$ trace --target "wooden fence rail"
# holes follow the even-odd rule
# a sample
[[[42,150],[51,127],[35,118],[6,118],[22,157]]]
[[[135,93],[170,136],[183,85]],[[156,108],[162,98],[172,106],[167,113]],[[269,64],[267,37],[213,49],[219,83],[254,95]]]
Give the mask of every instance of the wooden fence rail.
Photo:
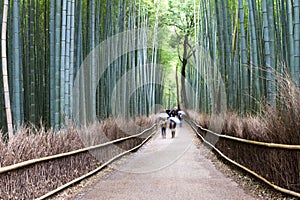
[[[145,139],[138,145],[131,149],[121,153],[115,156],[97,168],[84,175],[73,180],[59,187],[54,190],[49,192],[42,196],[36,199],[38,200],[42,200],[47,198],[65,189],[74,184],[79,182],[92,175],[98,172],[105,167],[114,161],[127,154],[130,152],[137,150],[139,148],[151,138],[156,132],[157,131],[154,131]],[[156,125],[155,123],[152,127],[146,130],[139,134],[133,136],[127,137],[127,139],[140,136],[146,132],[152,130]],[[125,139],[124,137],[123,139]],[[116,139],[115,141],[117,141]],[[119,140],[120,142],[120,139]]]
[[[201,139],[203,142],[212,148],[222,157],[226,160],[244,170],[249,173],[253,175],[267,184],[274,188],[274,189],[287,194],[298,197],[300,198],[300,193],[278,186],[274,184],[270,181],[265,178],[254,171],[235,161],[230,158],[223,153],[214,145],[207,141],[201,134],[198,130],[205,131],[217,137],[231,140],[243,143],[246,143],[254,145],[262,146],[270,148],[288,149],[291,150],[298,150],[300,149],[300,145],[287,145],[283,144],[267,143],[250,140],[243,139],[230,136],[224,135],[219,134],[212,131],[204,128],[189,119],[186,119],[186,120],[195,132]]]
[[[118,139],[112,141],[97,145],[84,148],[80,149],[65,153],[58,154],[41,158],[33,159],[22,162],[12,165],[0,168],[0,174],[3,173],[10,171],[12,171],[18,169],[34,164],[41,162],[47,161],[59,158],[75,155],[81,153],[92,150],[107,146],[111,145],[115,143],[133,138],[136,138],[142,135],[156,127],[156,124],[153,124],[151,127],[145,130],[140,133],[130,136]]]

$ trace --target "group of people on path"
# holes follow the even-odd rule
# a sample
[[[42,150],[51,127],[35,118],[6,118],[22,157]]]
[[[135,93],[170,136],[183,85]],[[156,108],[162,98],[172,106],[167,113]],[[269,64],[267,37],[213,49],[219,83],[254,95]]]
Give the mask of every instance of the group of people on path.
[[[160,121],[159,123],[161,127],[161,130],[162,138],[166,139],[166,134],[167,126],[169,123],[169,128],[171,132],[171,137],[174,138],[175,138],[175,132],[177,123],[179,123],[181,128],[182,124],[182,114],[177,111],[179,110],[175,109],[171,109],[173,110],[166,110],[166,111],[163,116],[160,116]]]

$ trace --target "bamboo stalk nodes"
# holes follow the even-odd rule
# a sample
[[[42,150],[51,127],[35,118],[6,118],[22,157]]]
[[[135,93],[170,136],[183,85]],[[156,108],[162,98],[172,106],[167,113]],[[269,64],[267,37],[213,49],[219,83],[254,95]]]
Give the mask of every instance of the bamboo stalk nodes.
[[[13,129],[12,118],[10,96],[8,80],[7,60],[6,47],[7,42],[6,40],[7,28],[8,8],[8,0],[4,0],[3,11],[2,30],[1,44],[2,56],[2,73],[3,77],[4,95],[5,101],[6,117],[8,130],[9,138],[12,138],[13,136]]]

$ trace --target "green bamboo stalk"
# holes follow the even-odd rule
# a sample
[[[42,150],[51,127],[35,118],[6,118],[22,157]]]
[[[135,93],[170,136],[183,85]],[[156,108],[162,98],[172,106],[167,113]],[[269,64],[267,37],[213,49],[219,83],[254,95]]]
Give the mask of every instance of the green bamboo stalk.
[[[75,13],[75,0],[71,0],[71,15],[70,13],[71,21],[71,25],[70,48],[70,71],[69,78],[70,76],[69,93],[69,102],[68,113],[70,117],[70,120],[73,115],[72,109],[73,101],[73,86],[75,70]]]
[[[28,51],[29,57],[29,91],[29,111],[28,109],[29,115],[29,119],[33,124],[37,123],[36,108],[36,81],[36,76],[37,76],[36,72],[36,68],[35,47],[35,36],[34,32],[35,22],[35,1],[33,0],[29,0],[28,4],[30,9],[28,18],[29,20],[29,53]]]
[[[61,119],[60,100],[60,72],[61,56],[60,58],[61,52],[61,10],[62,12],[61,4],[61,0],[56,0],[55,20],[55,106],[54,113],[55,111],[54,122],[54,130],[59,130],[60,126]]]
[[[13,35],[12,43],[13,49],[12,53],[13,63],[13,76],[14,74],[13,83],[13,92],[12,96],[13,102],[13,113],[14,125],[18,128],[23,124],[24,120],[21,110],[22,104],[22,97],[23,99],[22,90],[23,86],[22,85],[22,81],[21,77],[22,71],[22,62],[20,59],[21,57],[20,52],[20,31],[19,24],[20,24],[19,20],[20,12],[19,13],[20,5],[20,1],[18,0],[13,0]]]
[[[92,122],[96,120],[96,92],[95,94],[96,89],[95,72],[96,72],[95,67],[95,57],[91,58],[91,63],[90,86],[90,90],[91,94],[90,95],[91,101],[91,105],[89,105],[89,110],[88,110],[90,117],[90,121]],[[90,25],[90,29],[89,31],[90,35],[89,41],[90,39],[90,46],[89,44],[90,50],[91,51],[93,51],[95,47],[95,4],[95,0],[90,0],[90,17],[89,15],[90,21],[89,20]]]
[[[59,68],[60,80],[60,87],[59,85],[60,91],[60,107],[59,111],[60,115],[60,124],[61,128],[64,128],[66,121],[67,115],[66,117],[65,108],[65,100],[66,102],[65,95],[65,88],[66,74],[65,76],[66,70],[66,52],[67,54],[66,45],[67,25],[67,1],[62,1],[61,23],[61,29],[60,52],[60,64]]]
[[[295,55],[294,62],[295,66],[294,67],[295,71],[294,69],[295,76],[294,74],[296,84],[296,88],[297,87],[299,91],[300,89],[299,71],[300,67],[300,13],[300,9],[299,0],[294,0],[294,51]]]
[[[76,32],[75,35],[75,44],[76,42],[74,56],[75,61],[74,72],[74,77],[77,76],[83,59],[82,38],[82,2],[80,1],[75,1],[77,2],[76,7],[76,17],[75,22],[76,20],[75,27]],[[78,95],[75,95],[76,99],[71,99],[75,102],[73,103],[72,104],[72,110],[79,110],[79,113],[73,113],[73,118],[78,118],[80,123],[81,121],[82,123],[82,109],[83,105],[80,101],[82,97],[84,97],[85,96],[81,94],[81,88],[77,88],[73,88],[73,93]],[[79,77],[79,81],[81,81],[81,77]],[[80,87],[83,85],[81,84],[80,83]]]
[[[261,1],[257,2],[258,1],[252,1],[253,7],[254,11],[255,10],[254,14],[255,22],[256,27],[260,27],[256,29],[257,40],[257,44],[258,60],[259,66],[265,66],[264,45],[263,30],[262,26],[263,28],[263,14],[264,13],[260,12],[261,8]],[[261,96],[267,96],[266,93],[266,75],[265,70],[259,70],[259,80],[260,90]]]
[[[0,63],[1,68],[0,73],[0,105],[0,127],[1,127],[3,131],[5,131],[6,123],[5,115],[6,111],[5,108],[4,91],[2,88],[5,88],[3,87],[3,83],[2,66],[2,60]],[[4,2],[2,1],[0,1],[0,18],[2,19],[3,17],[3,13],[4,5],[3,7]],[[0,26],[2,29],[2,24],[3,20],[2,20],[0,20]],[[1,34],[1,31],[0,33]],[[1,35],[0,36],[1,38]]]
[[[123,9],[122,0],[118,0],[117,19],[116,27],[115,30],[116,38],[118,45],[117,54],[120,55],[120,52],[124,49],[123,46],[125,45],[122,36],[120,39],[119,34],[119,33],[123,32],[123,26],[124,21],[123,16]],[[124,55],[123,55],[117,60],[116,81],[118,81],[122,77],[123,59]],[[119,87],[115,89],[117,90],[116,94],[116,103],[115,108],[120,108],[118,109],[124,108],[121,103],[122,103],[122,87]],[[119,110],[120,112],[125,113],[125,111],[123,110]]]
[[[53,127],[55,126],[55,72],[55,60],[56,56],[55,49],[55,24],[55,0],[50,0],[50,19],[49,17],[50,23],[49,27],[50,43],[50,58],[49,62],[50,66],[50,79],[49,77],[50,85],[50,91],[49,89],[50,95],[50,126]]]
[[[275,96],[276,98],[275,83],[275,79],[274,72],[275,74],[274,66],[275,68],[274,53],[274,33],[271,32],[274,31],[274,22],[272,9],[268,8],[270,7],[273,8],[273,2],[272,0],[270,4],[266,1],[268,0],[263,0],[262,3],[262,7],[264,22],[264,34],[265,52],[266,66],[267,70],[266,72],[267,92],[267,100],[268,104],[275,106],[276,105]]]
[[[30,59],[29,54],[30,50],[29,39],[29,19],[28,14],[29,16],[30,5],[28,4],[26,4],[26,0],[23,0],[22,4],[23,4],[22,12],[23,28],[23,45],[23,51],[24,55],[28,55],[23,57],[23,67],[24,65],[23,74],[24,96],[24,116],[25,120],[30,121],[30,111],[29,113],[30,107],[30,90],[29,92],[30,85],[29,81],[31,80],[29,79],[30,73],[30,65],[29,61]]]
[[[133,51],[130,55],[130,61],[129,68],[132,69],[132,75],[131,75],[133,79],[131,83],[129,83],[129,87],[128,85],[129,91],[137,85],[137,75],[135,72],[134,68],[136,65],[135,59],[136,53],[134,52]],[[135,0],[131,2],[131,3],[130,15],[131,21],[129,29],[133,30],[135,28],[136,20],[136,9],[135,11],[136,0]],[[136,93],[134,93],[131,105],[130,106],[130,112],[131,116],[134,115],[138,114],[138,106],[137,101],[138,97]],[[132,35],[132,38],[130,38],[130,45],[132,49],[132,46],[136,45],[135,42],[136,36],[135,31]],[[129,99],[126,100],[129,101]]]
[[[71,46],[71,22],[72,8],[72,4],[71,0],[67,0],[66,19],[66,34],[65,53],[65,64],[64,79],[65,77],[64,84],[64,110],[63,110],[65,114],[65,123],[68,124],[71,117],[70,114],[70,91],[71,87],[70,74],[70,67],[71,69],[70,62],[70,58],[71,54],[70,50]]]
[[[104,99],[105,103],[104,108],[105,106],[105,117],[109,117],[111,113],[111,106],[110,104],[111,100],[110,96],[112,89],[111,78],[112,70],[111,72],[111,67],[108,67],[107,70],[107,75],[106,79],[107,84],[105,90],[105,97]],[[108,0],[106,2],[106,13],[105,26],[104,35],[104,39],[108,39],[111,36],[112,32],[112,2]],[[109,44],[108,47],[110,49],[106,50],[108,51],[107,58],[105,59],[110,60],[110,56],[111,50],[113,47],[109,46],[112,44]]]
[[[240,26],[240,37],[241,43],[240,41],[241,49],[241,75],[242,79],[241,86],[242,84],[241,91],[241,111],[242,113],[246,112],[248,108],[247,107],[249,104],[249,99],[248,95],[249,93],[248,74],[248,52],[246,44],[245,25],[244,17],[243,2],[242,0],[239,0],[239,6]]]
[[[35,11],[36,9],[35,22],[35,33],[36,41],[35,45],[36,59],[36,71],[37,76],[36,81],[36,88],[35,92],[37,95],[37,120],[42,120],[43,124],[46,125],[49,117],[49,100],[48,81],[44,81],[49,78],[48,69],[49,69],[48,62],[48,57],[47,53],[49,45],[47,37],[48,27],[49,22],[47,17],[49,16],[47,12],[45,3],[41,0],[36,2],[36,6]]]
[[[43,123],[44,123],[46,127],[51,127],[51,121],[50,114],[51,116],[50,103],[50,79],[49,81],[50,75],[50,3],[46,0],[45,1],[41,1],[41,12],[43,9],[43,31],[40,35],[40,38],[42,43],[41,47],[43,54],[40,59],[41,64],[43,67],[42,73],[42,77],[40,81],[43,87],[42,86],[43,94],[43,99],[40,112],[43,118]]]
[[[294,49],[294,42],[293,27],[294,29],[293,20],[293,15],[292,0],[287,0],[287,8],[288,32],[288,48],[289,64],[291,76],[294,82],[295,82],[297,78],[295,75],[295,64]]]
[[[275,36],[276,32],[275,31],[275,23],[274,4],[274,0],[267,0],[267,8],[269,27],[270,31],[269,32],[270,45],[271,63],[271,69],[270,69],[273,74],[272,73],[270,77],[271,79],[271,94],[269,95],[271,99],[270,98],[271,102],[270,103],[274,106],[276,106],[276,89],[277,85],[275,75],[276,77],[275,72],[277,73],[278,69],[277,62],[277,54],[275,51],[275,50],[277,46],[275,39],[276,39]]]
[[[255,12],[253,5],[252,0],[249,0],[249,20],[251,32],[251,50],[250,52],[252,60],[251,65],[254,69],[252,72],[253,74],[253,82],[254,88],[253,93],[249,94],[252,95],[253,95],[254,99],[253,105],[255,105],[255,109],[259,106],[254,104],[256,103],[254,102],[259,102],[260,98],[260,93],[259,76],[259,72],[258,55],[257,48],[258,50],[257,43],[256,29],[255,20],[255,16],[254,12]]]
[[[232,89],[233,87],[232,62],[233,58],[232,53],[232,45],[231,47],[232,41],[232,35],[230,32],[232,28],[231,22],[230,15],[228,11],[229,8],[228,1],[221,1],[221,6],[223,15],[222,16],[222,20],[219,21],[223,21],[223,28],[224,32],[223,36],[224,44],[224,65],[226,68],[226,72],[224,72],[223,78],[227,83],[227,88],[226,90],[227,96],[228,107],[231,111],[233,108],[233,93]],[[227,76],[227,81],[226,79]]]
[[[124,108],[123,112],[128,118],[129,114],[129,106],[125,106],[129,104],[127,104],[128,99],[127,98],[127,83],[123,85],[121,97],[121,104],[123,107]],[[124,76],[123,74],[125,81],[127,77],[128,59],[129,57],[127,53],[126,55],[123,56],[123,65],[122,69]],[[125,19],[124,21],[122,19],[122,22],[124,22],[126,20],[128,25],[130,24],[130,18],[128,17],[126,17],[126,8],[127,4],[126,0],[124,2],[123,10],[123,14],[122,18]],[[125,43],[123,46],[123,51],[126,49],[128,49],[128,46],[129,42],[128,41],[129,39],[127,35],[124,35],[123,40]],[[129,28],[126,27],[126,23],[123,23],[122,24],[121,28],[122,26],[122,31],[126,31],[124,30]]]

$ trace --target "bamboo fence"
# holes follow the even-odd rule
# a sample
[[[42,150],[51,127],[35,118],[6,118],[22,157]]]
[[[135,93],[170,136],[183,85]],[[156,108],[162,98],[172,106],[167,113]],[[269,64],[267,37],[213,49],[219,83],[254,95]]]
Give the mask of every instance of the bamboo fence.
[[[28,160],[23,162],[22,162],[12,165],[0,168],[0,174],[18,169],[31,165],[46,161],[52,160],[69,156],[72,156],[81,153],[96,149],[100,148],[114,144],[118,142],[124,141],[132,138],[136,138],[142,135],[156,127],[156,124],[153,124],[151,127],[145,130],[140,133],[126,137],[118,139],[108,142],[101,144],[88,147],[80,149],[65,153],[58,154],[41,158]]]
[[[300,198],[300,193],[278,186],[274,184],[270,181],[265,178],[252,170],[233,160],[220,151],[216,146],[207,141],[198,131],[199,130],[208,132],[219,138],[223,138],[244,143],[261,146],[269,148],[287,149],[292,150],[298,150],[300,149],[300,145],[289,145],[283,144],[269,143],[261,142],[250,140],[240,138],[224,135],[219,134],[212,131],[204,128],[197,124],[191,120],[187,119],[187,121],[195,132],[200,137],[203,142],[212,148],[222,157],[226,160],[244,170],[249,173],[253,175],[257,178],[261,180],[276,190]],[[194,128],[196,127],[199,129]]]

